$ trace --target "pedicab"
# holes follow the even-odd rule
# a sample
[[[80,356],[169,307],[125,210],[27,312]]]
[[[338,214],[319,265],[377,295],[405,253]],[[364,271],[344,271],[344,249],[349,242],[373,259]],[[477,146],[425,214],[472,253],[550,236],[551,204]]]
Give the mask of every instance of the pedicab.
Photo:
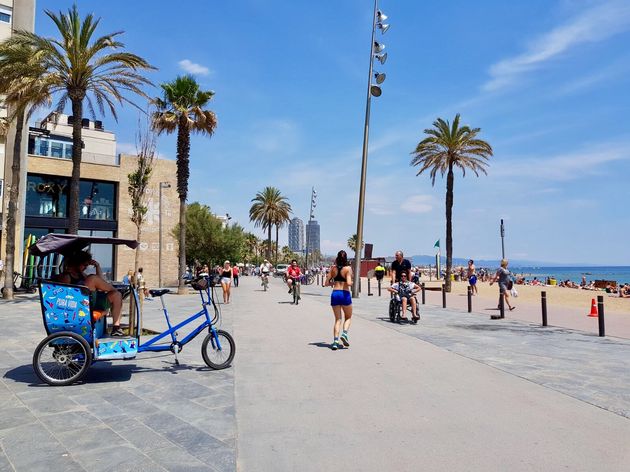
[[[177,354],[201,332],[207,331],[201,349],[204,362],[212,369],[218,370],[229,367],[235,355],[235,342],[229,333],[216,327],[220,320],[220,312],[213,299],[213,282],[208,278],[204,277],[191,281],[191,287],[199,292],[201,303],[201,310],[176,325],[172,324],[162,296],[170,291],[162,288],[149,291],[152,296],[160,299],[168,329],[141,343],[140,335],[140,306],[138,293],[133,285],[113,284],[122,293],[124,298],[130,298],[136,322],[134,331],[127,336],[110,337],[107,333],[107,313],[95,309],[95,293],[84,286],[61,283],[50,280],[40,280],[38,285],[44,325],[47,335],[36,348],[33,357],[33,367],[38,377],[48,385],[63,386],[80,381],[94,362],[133,359],[141,352],[158,352],[169,351],[173,353],[178,364]],[[136,250],[138,241],[115,238],[91,237],[63,234],[48,234],[29,247],[32,254],[39,257],[54,253],[65,255],[81,250],[93,244],[123,245]],[[178,339],[178,330],[198,319],[201,323],[182,339]],[[214,312],[210,312],[211,305]]]

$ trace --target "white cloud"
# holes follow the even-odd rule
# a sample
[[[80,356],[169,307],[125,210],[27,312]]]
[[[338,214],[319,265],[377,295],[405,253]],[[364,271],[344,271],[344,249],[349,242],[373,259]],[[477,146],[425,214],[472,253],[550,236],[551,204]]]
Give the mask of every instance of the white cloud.
[[[323,254],[336,254],[340,250],[344,250],[348,251],[347,242],[328,240],[330,239],[325,239],[320,241],[320,249]]]
[[[200,75],[209,75],[211,72],[209,68],[205,66],[193,62],[188,59],[184,59],[180,61],[179,60],[178,64],[182,70],[191,74]]]
[[[400,207],[405,212],[418,214],[431,212],[433,208],[434,202],[434,198],[429,195],[412,195],[404,200]]]
[[[601,41],[630,28],[630,3],[626,0],[614,0],[599,4],[581,13],[568,22],[534,39],[531,43],[527,51],[514,57],[503,60],[491,66],[490,71],[491,79],[482,86],[484,91],[495,91],[510,86],[524,73],[540,67],[545,63],[581,44]]]
[[[538,180],[568,181],[580,178],[585,176],[598,174],[610,170],[614,171],[616,161],[630,160],[630,142],[619,142],[597,146],[581,151],[553,156],[547,156],[543,158],[523,158],[514,156],[508,160],[498,161],[494,164],[490,172],[493,177],[518,177],[519,179],[530,178]]]
[[[133,156],[137,155],[137,149],[136,144],[132,143],[124,142],[116,142],[116,154],[124,154]],[[171,159],[168,155],[161,153],[158,151],[156,155],[157,159]]]

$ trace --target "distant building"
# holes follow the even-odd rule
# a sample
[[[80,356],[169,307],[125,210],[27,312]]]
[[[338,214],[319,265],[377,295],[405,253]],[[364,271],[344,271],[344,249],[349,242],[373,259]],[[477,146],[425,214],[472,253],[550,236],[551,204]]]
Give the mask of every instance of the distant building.
[[[316,251],[320,252],[320,226],[316,220],[310,220],[306,226],[306,244],[308,248],[309,253],[312,253]]]
[[[291,220],[289,224],[288,237],[288,245],[291,251],[298,253],[300,253],[305,250],[304,239],[304,225],[303,221],[299,218],[296,217]]]

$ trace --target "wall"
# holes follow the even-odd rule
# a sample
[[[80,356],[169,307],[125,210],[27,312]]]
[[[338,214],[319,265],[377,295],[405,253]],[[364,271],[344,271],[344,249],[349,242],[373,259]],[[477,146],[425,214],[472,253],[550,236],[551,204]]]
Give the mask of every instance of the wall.
[[[177,240],[170,234],[179,221],[179,200],[176,190],[176,162],[169,160],[157,160],[150,181],[150,186],[147,190],[147,199],[148,213],[142,229],[141,244],[138,250],[140,254],[140,265],[144,270],[145,279],[149,287],[158,287],[159,235],[159,182],[167,182],[171,183],[171,188],[162,189],[162,224],[163,236],[162,259],[162,286],[177,286],[178,272],[178,251]],[[136,226],[131,220],[131,208],[128,190],[128,174],[136,170],[137,162],[137,157],[121,154],[120,159],[119,212],[118,217],[119,237],[136,239]],[[117,253],[117,277],[119,281],[126,272],[134,267],[134,251],[122,246]]]

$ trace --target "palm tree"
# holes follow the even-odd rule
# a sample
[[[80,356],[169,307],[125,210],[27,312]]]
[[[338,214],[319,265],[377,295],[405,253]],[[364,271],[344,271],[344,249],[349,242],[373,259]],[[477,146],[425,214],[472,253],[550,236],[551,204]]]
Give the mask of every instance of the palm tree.
[[[274,187],[266,187],[250,201],[254,202],[250,209],[250,221],[254,222],[256,227],[260,226],[264,230],[268,231],[267,259],[270,260],[272,251],[272,241],[271,234],[272,226],[280,223],[277,222],[288,220],[288,215],[292,210],[288,202],[286,197],[282,196],[280,190]]]
[[[91,114],[95,115],[94,101],[101,114],[105,114],[105,106],[117,119],[116,106],[126,102],[133,104],[122,92],[130,92],[147,97],[140,87],[152,83],[140,74],[140,71],[155,69],[146,60],[132,53],[120,51],[125,45],[116,38],[124,32],[120,31],[99,37],[93,37],[100,20],[91,14],[82,19],[76,4],[65,14],[61,12],[57,14],[47,10],[46,15],[53,21],[62,39],[46,38],[27,31],[17,31],[6,43],[32,48],[36,54],[42,54],[42,62],[52,85],[51,92],[61,94],[56,108],[58,112],[62,112],[69,99],[72,106],[73,124],[72,171],[69,201],[69,232],[77,234],[79,225],[79,198],[80,168],[82,156],[82,130],[83,106],[85,100]]]
[[[14,260],[16,241],[16,224],[20,190],[21,158],[23,128],[26,121],[37,108],[44,105],[49,105],[51,101],[50,90],[50,77],[45,76],[45,69],[41,60],[42,53],[34,53],[31,48],[3,43],[0,46],[0,94],[4,95],[4,101],[12,109],[8,120],[3,120],[3,134],[9,131],[8,125],[10,121],[15,121],[15,134],[13,148],[12,171],[6,225],[6,242],[5,277],[3,295],[5,299],[13,300],[13,284]]]
[[[174,81],[161,84],[163,91],[163,97],[152,100],[157,109],[153,114],[153,125],[158,133],[165,132],[169,134],[177,131],[177,152],[176,156],[177,168],[177,189],[180,201],[179,252],[179,273],[183,274],[186,269],[186,201],[188,192],[190,141],[191,132],[212,136],[217,125],[217,119],[215,113],[204,108],[214,96],[214,91],[202,91],[193,76],[186,76],[178,76]],[[178,292],[182,294],[186,292],[184,281],[180,276]]]
[[[245,242],[248,253],[248,260],[251,255],[251,259],[248,262],[258,263],[258,257],[259,239],[252,233],[247,233],[246,235]]]
[[[487,174],[488,159],[493,155],[492,147],[485,141],[477,138],[480,128],[471,128],[466,125],[460,127],[460,115],[456,114],[452,124],[439,118],[433,123],[433,128],[424,130],[424,134],[429,135],[419,143],[412,155],[411,166],[421,167],[417,174],[418,175],[429,169],[433,187],[438,171],[442,176],[447,175],[446,190],[446,250],[447,254],[446,269],[446,290],[450,292],[451,288],[452,248],[452,219],[454,176],[453,170],[455,166],[462,170],[462,174],[464,178],[467,170],[471,170],[477,177],[480,173]]]
[[[347,243],[348,247],[355,253],[355,258],[357,254],[357,234],[354,234],[348,239]],[[363,241],[360,249],[363,249],[365,245]]]
[[[276,227],[275,250],[275,263],[278,264],[279,234],[279,229],[283,226],[290,221],[290,214],[292,211],[290,204],[285,201],[278,202],[278,205],[274,223]]]

